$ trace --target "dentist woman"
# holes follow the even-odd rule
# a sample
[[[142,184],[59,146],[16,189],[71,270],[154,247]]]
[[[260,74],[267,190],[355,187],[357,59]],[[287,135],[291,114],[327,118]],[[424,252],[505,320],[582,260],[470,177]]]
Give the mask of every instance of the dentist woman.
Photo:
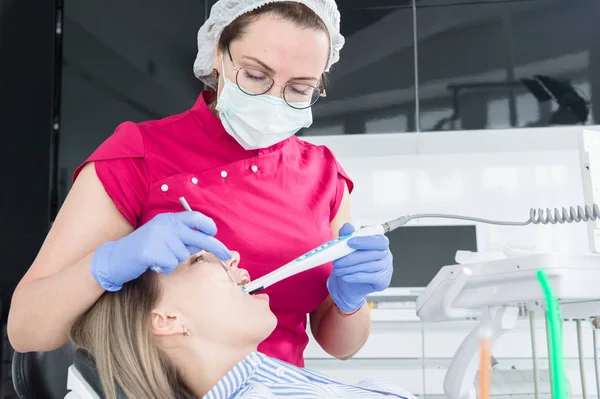
[[[354,186],[329,149],[302,141],[294,134],[312,123],[311,107],[325,94],[324,75],[337,60],[345,39],[340,34],[340,15],[334,0],[269,1],[265,0],[219,0],[212,8],[210,17],[198,32],[198,53],[193,73],[215,90],[203,91],[189,111],[160,120],[139,123],[125,122],[77,169],[71,190],[38,255],[14,293],[9,316],[8,331],[11,344],[19,352],[54,350],[66,343],[71,325],[107,291],[115,291],[153,266],[168,274],[192,254],[204,249],[226,260],[232,255],[223,243],[239,251],[247,262],[243,265],[256,279],[337,235],[352,232],[349,194]],[[276,329],[258,348],[263,353],[303,367],[303,353],[307,343],[307,314],[315,340],[331,355],[341,359],[350,358],[363,346],[370,332],[370,314],[365,299],[368,294],[388,288],[392,274],[392,256],[385,236],[355,238],[348,243],[357,251],[335,262],[295,276],[265,290],[278,323]],[[178,197],[185,196],[194,212],[182,212]]]

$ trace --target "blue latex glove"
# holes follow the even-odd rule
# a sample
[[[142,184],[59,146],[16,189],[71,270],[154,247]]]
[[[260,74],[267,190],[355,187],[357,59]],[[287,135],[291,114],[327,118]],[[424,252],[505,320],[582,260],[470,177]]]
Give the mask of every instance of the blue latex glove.
[[[190,256],[203,250],[210,252],[224,260],[231,259],[231,252],[213,236],[218,232],[213,220],[198,212],[161,213],[144,225],[130,234],[116,241],[106,243],[102,245],[95,251],[91,265],[91,273],[101,286],[108,291],[117,291],[121,289],[123,284],[137,278],[150,268],[155,268],[168,275],[181,263],[187,260]]]
[[[383,235],[376,236],[354,237],[347,242],[348,246],[357,250],[352,253],[333,262],[333,270],[327,281],[327,287],[336,305],[345,313],[351,313],[361,308],[364,304],[368,294],[385,290],[390,285],[393,272],[393,258],[389,248],[389,239]],[[346,223],[340,230],[340,236],[351,234],[355,229],[350,223]]]

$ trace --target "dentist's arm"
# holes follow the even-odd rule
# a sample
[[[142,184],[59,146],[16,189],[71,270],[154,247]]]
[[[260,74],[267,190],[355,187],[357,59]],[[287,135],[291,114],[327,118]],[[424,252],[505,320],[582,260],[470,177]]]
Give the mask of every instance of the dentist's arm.
[[[353,357],[364,345],[370,333],[371,318],[370,317],[370,310],[367,305],[363,305],[357,313],[347,317],[342,317],[339,313],[338,309],[330,295],[321,305],[318,310],[312,313],[310,317],[311,331],[316,340],[319,344],[328,354],[341,360],[347,360]]]
[[[90,267],[95,249],[105,242],[117,239],[131,233],[133,229],[113,204],[96,175],[94,164],[89,164],[81,172],[69,193],[37,257],[14,291],[8,318],[8,336],[11,344],[16,351],[23,352],[55,350],[67,341],[68,334],[73,322],[99,299],[104,290],[95,280],[90,272]]]
[[[125,219],[114,204],[96,174],[95,165],[91,163],[83,168],[68,195],[38,255],[14,292],[9,313],[8,328],[9,341],[18,352],[47,351],[60,347],[67,341],[69,331],[74,321],[91,307],[105,291],[117,291],[126,283],[140,276],[152,266],[159,267],[162,272],[168,274],[191,255],[205,249],[227,260],[232,256],[225,247],[214,238],[216,227],[211,219],[197,212],[166,213],[157,216],[136,230]]]
[[[370,310],[366,304],[366,295],[387,288],[391,280],[392,270],[392,259],[388,247],[389,243],[385,235],[375,237],[362,237],[351,239],[347,244],[357,250],[353,253],[335,261],[333,271],[327,283],[330,295],[310,317],[311,330],[316,340],[327,353],[341,360],[346,360],[352,357],[362,348],[370,333]],[[337,214],[331,224],[331,228],[335,235],[351,233],[353,228],[347,224],[351,218],[349,194],[346,186],[343,198]]]

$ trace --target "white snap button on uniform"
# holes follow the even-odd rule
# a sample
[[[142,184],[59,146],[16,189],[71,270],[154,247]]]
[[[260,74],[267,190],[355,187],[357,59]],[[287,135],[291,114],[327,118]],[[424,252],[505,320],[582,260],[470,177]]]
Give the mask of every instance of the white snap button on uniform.
[[[226,171],[222,171],[221,173],[221,177],[224,178],[226,178],[228,174]]]
[[[197,184],[198,183],[198,179],[195,177],[194,176],[191,180],[191,181],[193,184]]]
[[[256,165],[253,165],[252,164],[251,169],[255,174],[258,170],[258,167]]]
[[[161,189],[163,192],[167,192],[169,189],[169,188],[167,184],[163,184],[161,187]]]
[[[285,370],[281,368],[278,368],[276,371],[276,375],[280,377],[281,377],[285,374]]]

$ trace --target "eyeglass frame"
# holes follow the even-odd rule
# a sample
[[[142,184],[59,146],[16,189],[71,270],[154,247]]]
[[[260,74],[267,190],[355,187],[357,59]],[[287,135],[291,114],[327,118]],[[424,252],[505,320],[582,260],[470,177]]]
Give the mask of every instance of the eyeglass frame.
[[[315,86],[307,84],[304,85],[311,87],[319,92],[319,95],[315,101],[311,104],[305,107],[297,107],[293,106],[286,100],[285,95],[285,89],[292,84],[280,85],[276,83],[272,76],[265,72],[259,69],[251,67],[236,67],[232,57],[231,52],[229,46],[227,46],[227,52],[229,56],[231,63],[232,68],[236,71],[236,85],[240,91],[249,96],[253,96],[254,97],[266,94],[276,85],[282,88],[281,91],[282,98],[287,105],[294,109],[298,110],[302,110],[310,108],[317,103],[320,98],[326,97],[326,88],[321,89]],[[272,83],[264,92],[257,94],[253,94],[249,93],[240,87],[238,80],[239,72],[244,68],[259,71],[271,79]],[[323,73],[320,82],[323,83]]]

